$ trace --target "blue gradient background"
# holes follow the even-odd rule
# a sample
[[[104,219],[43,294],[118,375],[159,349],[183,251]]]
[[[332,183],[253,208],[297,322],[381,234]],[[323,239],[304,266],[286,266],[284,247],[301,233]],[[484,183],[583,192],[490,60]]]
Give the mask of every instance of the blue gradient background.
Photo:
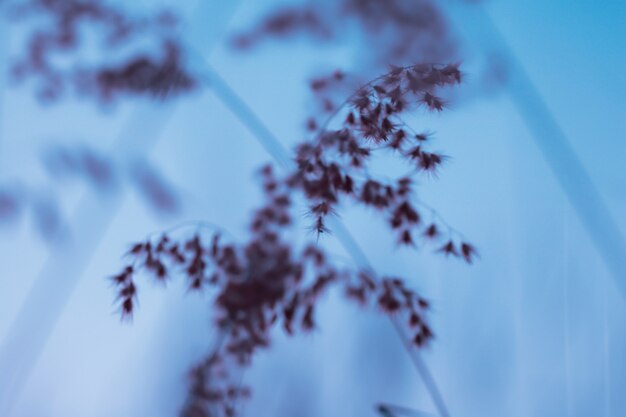
[[[432,319],[437,338],[424,356],[454,417],[519,416],[626,416],[626,305],[614,282],[625,278],[611,275],[505,89],[479,89],[481,64],[497,41],[475,22],[471,6],[450,6],[461,37],[468,79],[452,109],[440,115],[419,116],[414,123],[437,132],[437,147],[453,157],[436,182],[424,182],[421,196],[480,248],[481,260],[472,266],[433,255],[429,251],[394,250],[394,242],[372,213],[352,210],[342,218],[380,272],[403,274],[435,304]],[[119,324],[106,276],[116,271],[128,243],[181,220],[154,216],[131,190],[103,202],[85,185],[51,183],[41,165],[42,150],[52,143],[87,143],[122,162],[146,156],[178,190],[185,208],[180,219],[202,219],[221,224],[239,238],[245,236],[247,218],[259,195],[253,173],[271,158],[236,118],[208,89],[166,106],[129,101],[104,113],[90,103],[69,100],[55,107],[41,106],[26,88],[8,88],[3,79],[0,112],[0,178],[57,187],[70,231],[98,243],[36,362],[11,415],[61,417],[174,416],[185,398],[185,371],[211,346],[213,334],[208,296],[187,294],[182,283],[170,283],[166,292],[156,285],[143,284],[139,311],[131,325]],[[626,1],[526,1],[498,0],[482,5],[545,101],[589,173],[624,235],[626,228]],[[243,379],[254,387],[254,398],[242,406],[247,416],[374,416],[373,403],[387,402],[432,412],[436,410],[388,321],[377,313],[363,312],[334,295],[325,300],[318,332],[288,340],[278,333],[272,350],[261,353]],[[300,140],[309,106],[307,82],[318,70],[351,64],[345,45],[322,49],[301,40],[287,45],[269,43],[249,54],[232,53],[227,38],[279,3],[243,1],[230,20],[234,5],[210,0],[181,2],[178,8],[190,20],[184,34],[288,147]],[[6,338],[27,293],[51,257],[63,256],[60,267],[49,279],[68,273],[90,253],[79,242],[68,254],[37,239],[27,219],[0,230],[0,345]],[[2,27],[2,55],[7,54],[19,34],[9,27]],[[100,211],[114,216],[102,235],[93,227],[105,216]],[[85,201],[93,201],[88,216],[76,215]],[[128,145],[133,141],[155,141],[146,149]],[[9,384],[0,373],[0,392]],[[31,307],[46,312],[45,302]],[[137,8],[154,2],[133,2]],[[328,245],[341,251],[331,237]]]

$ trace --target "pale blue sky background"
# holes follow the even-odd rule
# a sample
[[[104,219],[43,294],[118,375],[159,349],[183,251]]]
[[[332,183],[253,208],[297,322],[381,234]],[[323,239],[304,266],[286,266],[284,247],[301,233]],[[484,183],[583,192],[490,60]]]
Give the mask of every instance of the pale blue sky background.
[[[415,125],[437,131],[437,147],[454,157],[435,183],[425,181],[422,197],[480,248],[481,261],[471,267],[423,251],[393,250],[393,241],[372,213],[351,210],[343,218],[380,272],[403,274],[435,304],[432,319],[438,337],[424,356],[454,417],[514,416],[617,417],[626,414],[626,303],[505,90],[464,100],[442,115],[417,117]],[[89,216],[75,217],[83,202],[94,198],[87,186],[56,184],[71,231],[99,243],[32,370],[13,412],[13,416],[88,417],[173,416],[185,396],[184,373],[211,345],[212,331],[207,297],[185,294],[184,286],[172,283],[165,292],[156,285],[143,284],[139,311],[132,325],[121,325],[112,305],[113,292],[104,278],[120,267],[120,255],[131,242],[178,220],[154,216],[130,189],[120,200],[90,203]],[[253,177],[256,167],[270,159],[260,145],[208,89],[176,104],[175,111],[130,102],[104,114],[89,103],[70,101],[55,107],[41,107],[27,89],[4,89],[0,109],[0,175],[3,182],[17,179],[38,187],[50,183],[41,166],[41,152],[48,143],[86,143],[103,151],[112,151],[121,164],[135,156],[148,157],[179,190],[186,211],[180,217],[218,222],[237,236],[244,236],[248,215],[259,194]],[[498,0],[483,5],[539,91],[587,169],[624,234],[626,230],[626,98],[626,3],[622,1],[562,0],[549,2]],[[320,331],[291,340],[278,336],[272,350],[261,354],[245,378],[256,390],[245,408],[247,416],[374,416],[373,403],[389,402],[433,412],[434,408],[387,320],[331,297],[320,314]],[[278,3],[244,1],[228,23],[229,9],[219,1],[180,2],[190,18],[187,36],[286,146],[299,141],[308,107],[306,81],[319,70],[351,64],[345,47],[318,49],[304,42],[270,43],[249,54],[233,54],[226,38]],[[81,239],[71,251],[56,252],[37,237],[26,218],[20,224],[0,230],[0,344],[4,341],[26,295],[52,255],[60,267],[46,277],[52,280],[69,273],[85,254]],[[473,73],[494,42],[473,25],[472,14],[454,9],[468,27],[456,28],[466,39],[467,91],[473,91],[480,74]],[[118,205],[112,221],[101,233],[96,226]],[[129,145],[134,140],[149,142],[155,143],[145,151]],[[3,43],[10,46],[12,30],[2,28]],[[46,311],[45,302],[33,307]],[[0,391],[6,382],[0,374]]]

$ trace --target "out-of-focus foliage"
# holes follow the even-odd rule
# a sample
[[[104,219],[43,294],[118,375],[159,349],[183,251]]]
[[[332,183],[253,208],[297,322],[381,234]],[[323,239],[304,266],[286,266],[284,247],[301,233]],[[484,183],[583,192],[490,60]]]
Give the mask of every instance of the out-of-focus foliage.
[[[168,10],[142,16],[134,16],[102,0],[28,0],[7,5],[10,20],[25,29],[23,46],[12,60],[11,70],[13,82],[21,83],[32,82],[39,97],[46,101],[57,100],[70,89],[81,95],[90,96],[101,102],[109,102],[123,96],[153,96],[179,95],[193,89],[197,83],[185,68],[182,48],[177,39],[177,18]]]

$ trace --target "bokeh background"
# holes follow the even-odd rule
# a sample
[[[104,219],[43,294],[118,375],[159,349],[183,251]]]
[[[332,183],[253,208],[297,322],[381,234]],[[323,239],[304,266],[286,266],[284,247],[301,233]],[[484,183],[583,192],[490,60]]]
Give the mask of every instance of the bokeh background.
[[[437,179],[423,182],[420,196],[478,247],[481,259],[471,266],[421,250],[397,249],[383,222],[370,212],[351,210],[342,218],[377,270],[408,276],[411,284],[433,302],[432,322],[437,338],[423,355],[452,416],[592,416],[615,417],[626,415],[626,292],[626,254],[621,258],[605,254],[621,247],[626,229],[626,3],[618,0],[493,1],[475,3],[443,2],[442,10],[459,42],[459,53],[467,78],[443,114],[417,114],[414,125],[436,132],[436,147],[452,157]],[[213,345],[210,294],[188,294],[183,283],[142,286],[139,311],[131,323],[120,323],[107,277],[116,272],[130,243],[181,221],[197,219],[220,224],[236,237],[245,237],[248,217],[260,196],[254,172],[272,158],[208,86],[180,99],[164,102],[128,98],[110,107],[70,98],[52,105],[40,102],[28,86],[12,87],[7,76],[11,55],[20,45],[23,28],[4,19],[0,31],[0,177],[2,184],[57,201],[64,238],[42,239],[29,212],[1,224],[0,237],[0,397],[9,416],[175,416],[185,398],[187,368]],[[384,401],[436,414],[436,409],[389,322],[380,314],[360,310],[337,295],[325,300],[316,333],[288,339],[277,332],[273,347],[259,355],[243,377],[254,389],[254,398],[240,406],[248,416],[375,416],[374,405]],[[226,2],[210,0],[159,2],[143,0],[126,6],[137,10],[168,4],[184,18],[180,36],[195,50],[194,66],[199,72],[208,63],[254,111],[286,147],[303,139],[306,116],[312,111],[308,80],[325,70],[357,67],[367,51],[351,49],[349,37],[326,46],[298,37],[288,42],[268,42],[246,52],[232,50],[232,37],[287,0]],[[134,188],[122,183],[116,192],[104,192],[83,181],[53,178],[45,164],[47,152],[56,145],[71,148],[87,146],[124,169],[138,160],[155,168],[179,199],[179,210],[172,214],[152,209]],[[578,183],[569,158],[550,137],[554,120],[593,183]],[[592,211],[600,200],[607,211]],[[612,220],[610,233],[606,235],[607,213]],[[342,252],[331,236],[326,243]]]

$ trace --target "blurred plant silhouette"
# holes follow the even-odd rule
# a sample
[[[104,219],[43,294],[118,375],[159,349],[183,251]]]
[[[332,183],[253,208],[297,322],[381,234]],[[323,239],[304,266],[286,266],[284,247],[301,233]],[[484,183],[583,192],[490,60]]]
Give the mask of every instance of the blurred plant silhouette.
[[[447,157],[430,149],[433,134],[412,129],[404,117],[419,108],[438,113],[446,108],[445,89],[461,83],[463,77],[455,57],[456,44],[435,4],[427,0],[340,0],[281,7],[247,31],[234,37],[233,46],[244,51],[269,38],[287,39],[297,34],[307,34],[323,42],[339,42],[345,35],[367,65],[350,75],[337,70],[311,80],[311,90],[321,110],[307,121],[310,139],[299,144],[286,171],[278,175],[272,164],[260,169],[264,199],[252,216],[246,242],[228,241],[218,228],[200,223],[191,227],[177,227],[134,244],[127,255],[128,263],[113,278],[122,317],[129,318],[135,311],[138,292],[137,276],[142,273],[159,282],[181,275],[192,290],[213,289],[217,328],[220,334],[218,346],[192,369],[188,400],[183,409],[183,416],[235,415],[235,402],[252,394],[250,388],[239,385],[233,378],[234,369],[251,364],[255,352],[270,345],[272,328],[281,327],[288,335],[315,330],[317,302],[323,294],[337,286],[352,302],[377,309],[405,323],[415,349],[426,347],[434,335],[427,318],[430,303],[401,277],[381,276],[361,266],[337,266],[318,239],[332,230],[328,223],[346,201],[374,210],[387,220],[390,231],[401,245],[431,244],[437,252],[471,263],[477,256],[477,250],[424,203],[415,198],[415,179],[421,176],[434,177]],[[120,9],[97,0],[28,0],[10,8],[13,17],[29,29],[24,56],[16,57],[11,72],[16,83],[32,82],[37,94],[44,102],[58,101],[69,88],[102,104],[133,96],[169,99],[191,91],[200,85],[185,63],[186,49],[175,34],[176,19],[170,11],[144,17],[132,17]],[[45,160],[52,176],[80,176],[102,190],[114,187],[120,175],[109,160],[90,152],[58,149]],[[132,177],[153,205],[165,211],[175,210],[177,202],[156,171],[141,165],[132,170]],[[287,232],[297,227],[292,213],[301,201],[308,207],[313,235],[305,243],[292,241]],[[395,158],[408,173],[391,181],[370,173],[371,161],[381,156]],[[82,60],[81,30],[95,31],[101,57],[96,63]],[[0,218],[14,218],[23,203],[14,192],[0,192]],[[387,72],[362,85],[362,79],[384,68]],[[147,52],[139,40],[149,39],[155,45]],[[353,25],[349,34],[336,30],[348,22]],[[43,19],[47,25],[33,24]]]
[[[67,185],[69,181],[80,181],[88,184],[100,199],[110,198],[112,194],[120,193],[123,185],[131,185],[151,208],[159,215],[170,215],[179,212],[180,206],[175,189],[163,177],[156,168],[141,160],[136,160],[126,166],[86,146],[76,147],[53,145],[43,155],[43,165],[51,181],[44,184],[33,184],[22,181],[13,183],[7,182],[0,189],[0,224],[16,224],[21,214],[27,212],[31,214],[34,226],[40,236],[52,243],[60,243],[68,231],[68,223],[59,207],[64,196],[62,192],[58,192],[53,185]]]
[[[154,15],[134,16],[103,1],[91,0],[29,0],[8,5],[10,16],[29,28],[22,56],[15,58],[12,67],[13,82],[33,81],[39,97],[47,101],[57,100],[70,87],[77,93],[90,96],[101,102],[108,102],[122,95],[145,95],[156,96],[181,94],[194,88],[195,80],[184,68],[181,47],[175,36],[176,18],[170,11],[162,11]],[[95,62],[89,62],[84,51],[89,47],[91,56],[96,49],[98,57]],[[139,42],[147,38],[155,44],[147,48]],[[88,39],[96,44],[86,45]]]
[[[378,71],[391,63],[398,65],[408,65],[414,63],[417,59],[432,62],[438,62],[452,58],[457,50],[457,42],[451,34],[445,20],[436,3],[431,0],[337,0],[312,1],[308,0],[295,5],[278,7],[267,15],[250,29],[242,32],[233,38],[233,44],[236,48],[244,50],[257,46],[261,43],[270,39],[285,40],[291,39],[299,35],[312,38],[323,44],[347,41],[355,52],[360,64],[367,63],[366,68],[371,71],[372,66]]]
[[[163,10],[136,16],[110,2],[95,0],[27,0],[4,2],[3,6],[11,24],[23,32],[23,46],[10,59],[10,83],[14,86],[29,84],[42,103],[57,103],[70,91],[93,100],[100,105],[113,104],[123,97],[141,97],[151,99],[170,99],[195,90],[197,82],[185,67],[181,44],[177,39],[177,18],[171,11]],[[110,160],[87,147],[71,149],[66,146],[56,146],[49,149],[43,161],[47,171],[55,181],[68,177],[79,177],[89,182],[102,197],[113,191],[119,191],[118,182],[123,179],[132,183],[151,205],[160,213],[171,213],[177,210],[178,205],[173,191],[154,169],[142,162],[128,170],[118,167]],[[14,222],[21,211],[31,208],[36,228],[45,239],[56,241],[65,221],[59,211],[57,199],[62,198],[46,188],[21,183],[5,185],[0,192],[0,222]]]

